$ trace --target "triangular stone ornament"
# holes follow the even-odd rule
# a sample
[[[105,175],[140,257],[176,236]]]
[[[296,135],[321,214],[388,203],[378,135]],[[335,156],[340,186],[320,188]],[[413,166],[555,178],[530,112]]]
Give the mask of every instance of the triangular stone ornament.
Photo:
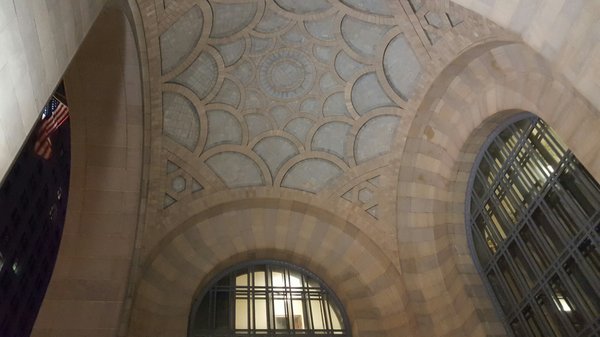
[[[176,165],[176,164],[171,161],[168,160],[167,163],[166,167],[167,171],[167,174],[171,173],[175,171],[180,168],[180,167]]]
[[[342,195],[342,199],[343,198],[348,201],[352,202],[352,192],[353,190],[351,189],[349,190],[345,193]]]
[[[463,19],[459,17],[457,17],[449,13],[446,13],[446,15],[452,27],[455,27],[463,22]]]
[[[380,176],[377,176],[367,180],[370,183],[377,187],[380,187]]]
[[[198,192],[203,190],[204,189],[202,185],[197,181],[194,179],[192,179],[192,193]]]
[[[176,202],[176,199],[175,199],[169,195],[170,194],[165,193],[165,196],[163,204],[163,208],[167,208]]]
[[[409,0],[410,5],[414,12],[416,13],[422,6],[422,1],[420,0]]]
[[[366,210],[366,212],[376,219],[378,219],[378,205],[375,205],[370,208]]]

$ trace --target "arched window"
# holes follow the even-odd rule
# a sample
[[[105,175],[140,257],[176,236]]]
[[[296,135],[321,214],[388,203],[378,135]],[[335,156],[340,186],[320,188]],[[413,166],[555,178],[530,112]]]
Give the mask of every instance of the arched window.
[[[258,261],[232,268],[214,281],[194,302],[190,319],[189,337],[255,335],[263,335],[308,336],[312,335],[329,336],[348,336],[346,316],[337,298],[318,278],[309,272],[298,267],[279,261]]]
[[[600,186],[542,120],[530,114],[524,114],[514,118],[495,131],[476,160],[467,195],[466,216],[471,249],[476,258],[476,264],[489,290],[493,293],[496,306],[504,317],[507,328],[513,336],[600,336]]]

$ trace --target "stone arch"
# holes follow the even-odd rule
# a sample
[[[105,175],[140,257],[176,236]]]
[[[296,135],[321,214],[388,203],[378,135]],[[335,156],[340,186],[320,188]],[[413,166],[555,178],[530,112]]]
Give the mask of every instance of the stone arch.
[[[398,190],[398,234],[400,257],[411,307],[416,311],[416,320],[435,324],[420,324],[422,334],[440,336],[480,336],[503,335],[505,331],[496,314],[475,268],[467,245],[464,215],[464,204],[467,182],[475,157],[487,137],[498,122],[518,111],[528,111],[538,115],[548,123],[571,149],[597,180],[600,175],[600,166],[595,156],[600,150],[598,143],[589,140],[600,125],[600,114],[559,75],[555,74],[539,55],[523,44],[506,42],[489,42],[467,50],[445,68],[434,82],[418,110],[410,129],[406,147],[401,160]],[[429,326],[433,331],[424,331]]]
[[[64,80],[70,109],[72,162],[68,209],[60,249],[52,278],[31,336],[95,335],[99,331],[114,336],[119,330],[124,309],[138,221],[140,200],[145,196],[141,194],[144,120],[142,95],[145,61],[138,49],[138,35],[141,31],[135,27],[138,13],[136,5],[125,0],[110,1],[102,10],[64,75]]]
[[[375,243],[346,219],[311,205],[298,202],[283,203],[276,199],[263,199],[247,204],[242,200],[216,206],[191,216],[164,238],[148,256],[137,284],[129,331],[129,336],[186,336],[192,302],[198,290],[203,288],[217,273],[237,263],[255,259],[276,259],[290,262],[313,272],[332,288],[342,302],[349,316],[352,333],[357,336],[391,336],[405,333],[410,336],[413,322],[404,300],[406,296],[401,274]]]

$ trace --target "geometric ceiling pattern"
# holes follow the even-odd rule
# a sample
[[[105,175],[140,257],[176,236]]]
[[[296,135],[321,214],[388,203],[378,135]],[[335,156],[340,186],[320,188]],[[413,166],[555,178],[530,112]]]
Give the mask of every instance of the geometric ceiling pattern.
[[[334,183],[349,170],[390,154],[394,149],[394,140],[407,130],[407,106],[423,76],[422,66],[405,32],[413,27],[390,13],[403,13],[399,2],[383,0],[360,1],[352,0],[339,1],[254,0],[250,1],[201,1],[170,11],[175,13],[161,31],[160,40],[162,79],[163,133],[167,150],[192,154],[196,165],[217,177],[227,189],[260,186],[274,186],[315,193]],[[185,180],[199,191],[208,182],[200,174]],[[185,184],[176,173],[170,190],[180,190]],[[165,7],[182,5],[165,1]]]

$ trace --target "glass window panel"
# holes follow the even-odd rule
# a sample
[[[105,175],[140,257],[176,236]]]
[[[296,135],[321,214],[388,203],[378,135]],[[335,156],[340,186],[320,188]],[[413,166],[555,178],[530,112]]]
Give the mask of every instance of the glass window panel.
[[[546,138],[547,134],[543,133],[539,133],[539,137],[534,137],[530,138],[535,148],[543,159],[547,165],[547,167],[552,173],[558,170],[559,165],[561,158],[564,154],[564,150],[563,152],[552,139]]]
[[[287,310],[286,305],[286,301],[285,296],[277,295],[276,293],[274,303],[274,311],[275,317],[281,317],[286,316]]]
[[[281,270],[273,270],[271,275],[274,288],[275,287],[283,287],[285,286],[284,275],[283,271]]]
[[[338,311],[330,304],[329,305],[329,311],[331,319],[332,324],[332,328],[338,330],[342,328],[342,321]]]
[[[210,321],[211,323],[211,317],[210,298],[210,294],[207,294],[200,303],[196,310],[195,320],[197,329],[209,329],[211,326]]]
[[[248,300],[246,299],[236,299],[235,325],[235,329],[248,329],[251,327],[248,323],[249,319]]]
[[[497,139],[491,143],[488,149],[488,152],[492,161],[495,171],[499,171],[499,170],[508,159],[509,153],[502,142]]]
[[[536,302],[540,307],[545,320],[548,327],[550,327],[553,332],[555,336],[568,336],[568,333],[561,321],[560,315],[556,306],[545,294],[539,294],[536,298]]]
[[[548,268],[550,261],[549,257],[540,246],[537,236],[534,236],[528,224],[520,231],[520,236],[525,245],[527,249],[527,253],[531,255],[537,264],[540,270],[544,270]]]
[[[495,253],[495,248],[490,248],[486,242],[487,240],[481,237],[480,233],[474,230],[472,232],[473,237],[473,241],[477,256],[481,264],[485,268],[489,262],[490,256],[489,254],[490,250]]]
[[[532,288],[536,281],[536,277],[533,270],[527,261],[521,250],[516,242],[513,242],[509,247],[509,252],[514,262],[516,267],[515,269],[521,273],[526,282],[528,287]]]
[[[581,310],[576,303],[572,295],[568,293],[562,282],[558,276],[556,276],[549,282],[552,290],[552,297],[555,304],[559,310],[568,320],[576,331],[581,331],[586,325],[585,319],[581,312]]]
[[[259,287],[265,287],[266,285],[266,281],[265,272],[263,271],[255,271],[254,274],[254,286]]]
[[[245,274],[239,275],[236,278],[236,286],[248,286],[248,274],[244,273]]]
[[[600,276],[600,253],[597,246],[593,244],[591,239],[588,238],[581,243],[578,249],[583,256],[587,264],[592,271],[593,275]]]
[[[482,177],[481,179],[480,174],[479,174],[477,175],[476,175],[473,186],[473,190],[478,198],[478,199],[482,199],[484,196],[487,186],[486,187],[482,181]]]
[[[509,226],[508,222],[497,212],[496,208],[491,201],[488,201],[484,207],[490,223],[495,232],[499,235],[502,240],[506,239],[507,235],[507,230]]]
[[[488,187],[492,186],[494,180],[499,171],[499,170],[493,163],[493,159],[491,159],[487,153],[486,153],[482,159],[479,169],[480,175],[482,180],[481,181],[484,186]]]
[[[255,311],[254,309],[255,317],[255,329],[268,329],[268,318],[267,303],[266,298],[257,298],[254,302]],[[237,318],[237,312],[236,314],[236,320]]]
[[[215,320],[215,328],[227,328],[229,325],[229,292],[223,291],[219,291],[216,293]]]
[[[290,271],[289,274],[289,286],[294,287],[302,287],[301,275],[299,273],[292,271]]]
[[[530,336],[530,335],[527,329],[521,321],[517,318],[515,318],[510,324],[511,327],[516,336]]]
[[[553,253],[555,257],[560,254],[564,248],[564,245],[558,233],[552,223],[548,219],[546,215],[541,208],[537,208],[532,214],[532,218],[534,222],[537,226],[538,231],[543,237]]]
[[[320,287],[317,281],[309,277],[305,277],[306,282],[306,286],[310,288],[320,288]]]
[[[539,319],[535,313],[530,306],[527,306],[523,311],[523,317],[524,317],[530,332],[531,332],[532,336],[541,337],[545,337],[542,331],[541,325]]]
[[[476,220],[476,224],[488,248],[492,254],[496,253],[498,245],[497,244],[496,238],[495,240],[494,235],[491,230],[487,223],[484,219],[482,215],[478,216]]]
[[[519,152],[516,158],[515,164],[529,181],[533,182],[533,188],[538,191],[542,189],[543,185],[548,181],[548,177],[540,167],[535,163],[535,159],[533,159],[528,147],[523,147]]]
[[[515,203],[509,191],[507,191],[503,185],[499,185],[495,191],[495,196],[498,201],[498,205],[499,205],[498,209],[503,213],[504,217],[514,224],[517,222],[517,208],[515,207]]]
[[[503,255],[498,261],[498,266],[500,271],[503,276],[506,283],[514,296],[519,300],[522,296],[522,292],[518,284],[518,281],[509,265],[506,258]]]
[[[511,309],[512,305],[510,300],[504,287],[498,277],[495,271],[491,270],[488,274],[487,277],[494,292],[498,301],[505,313],[509,313]]]
[[[299,300],[293,300],[292,303],[293,317],[294,329],[305,329],[308,327],[305,323],[304,314],[304,310],[303,301]]]
[[[556,219],[556,223],[560,224],[562,229],[563,229],[571,236],[573,236],[579,232],[582,228],[582,222],[577,220],[574,214],[573,215],[573,210],[564,203],[559,196],[558,193],[562,192],[562,188],[556,185],[554,189],[550,190],[544,198],[545,203],[549,209],[548,212]]]
[[[559,181],[561,185],[576,202],[580,208],[581,208],[589,218],[597,212],[600,205],[598,196],[585,186],[590,184],[583,174],[576,174],[574,164],[570,164],[559,177]]]
[[[312,315],[313,329],[318,330],[322,330],[326,329],[327,325],[326,323],[321,300],[310,300],[310,304]]]
[[[568,281],[573,287],[578,294],[578,296],[585,304],[592,317],[600,317],[600,296],[597,291],[593,288],[592,284],[585,273],[581,269],[578,264],[572,257],[563,266],[563,268],[569,277]],[[600,284],[596,285],[600,287]]]

